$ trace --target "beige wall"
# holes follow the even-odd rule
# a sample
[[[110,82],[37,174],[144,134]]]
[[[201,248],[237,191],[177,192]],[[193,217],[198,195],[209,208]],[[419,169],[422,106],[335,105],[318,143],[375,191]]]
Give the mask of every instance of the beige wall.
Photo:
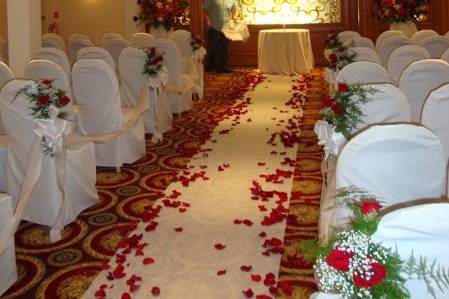
[[[7,13],[6,4],[7,0],[0,0],[0,37],[7,39]]]
[[[90,37],[94,43],[98,43],[101,34],[108,31],[117,32],[124,35],[130,30],[129,25],[129,21],[126,15],[129,15],[129,8],[130,0],[42,0],[43,12],[45,16],[45,29],[53,20],[53,11],[59,11],[59,18],[57,22],[59,30],[59,34],[66,40],[71,33],[76,32],[84,33]],[[131,0],[135,6],[136,0]]]

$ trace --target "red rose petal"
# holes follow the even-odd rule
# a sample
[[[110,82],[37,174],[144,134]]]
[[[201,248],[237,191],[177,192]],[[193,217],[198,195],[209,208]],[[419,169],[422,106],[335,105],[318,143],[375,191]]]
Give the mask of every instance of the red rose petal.
[[[143,262],[144,265],[148,265],[154,263],[154,259],[153,259],[149,257],[148,257],[144,259]]]
[[[243,291],[243,294],[248,298],[252,298],[254,295],[253,291],[250,289],[246,289],[248,290]]]
[[[220,276],[226,274],[226,270],[221,270],[217,272],[217,275]]]
[[[243,265],[240,267],[241,271],[248,272],[250,272],[252,270],[252,266],[248,265]]]
[[[121,297],[121,299],[131,299],[131,296],[127,293],[123,293]]]
[[[174,229],[176,232],[183,232],[183,228],[182,227],[178,227]]]
[[[262,279],[260,275],[256,274],[251,274],[251,280],[255,282],[260,282]]]
[[[264,232],[261,232],[259,235],[259,237],[264,238],[268,235]]]
[[[226,245],[219,243],[218,243],[214,245],[215,249],[220,250],[222,250],[226,248]]]
[[[151,290],[152,295],[157,296],[161,295],[160,294],[160,290],[159,287],[153,287]]]

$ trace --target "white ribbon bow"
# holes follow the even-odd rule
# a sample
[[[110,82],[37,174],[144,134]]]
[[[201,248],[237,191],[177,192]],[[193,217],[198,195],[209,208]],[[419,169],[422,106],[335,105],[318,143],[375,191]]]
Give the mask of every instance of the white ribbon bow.
[[[342,148],[347,142],[347,140],[342,133],[338,132],[339,133],[335,132],[335,127],[331,125],[325,121],[320,120],[315,123],[314,131],[318,138],[318,144],[324,146],[325,156],[326,160],[329,155],[337,156]]]

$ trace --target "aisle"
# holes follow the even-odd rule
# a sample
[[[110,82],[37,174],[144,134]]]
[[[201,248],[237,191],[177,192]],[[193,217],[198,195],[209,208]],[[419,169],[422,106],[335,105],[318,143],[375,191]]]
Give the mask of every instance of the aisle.
[[[164,206],[160,211],[154,207],[147,210],[147,222],[139,225],[129,238],[119,244],[119,254],[110,261],[109,268],[98,276],[83,297],[93,298],[106,292],[108,298],[121,298],[124,293],[132,294],[132,298],[150,298],[160,290],[160,298],[244,298],[242,291],[250,289],[256,294],[270,294],[269,289],[277,278],[281,256],[277,252],[282,244],[276,243],[284,238],[285,220],[275,218],[288,210],[288,200],[292,185],[293,164],[283,162],[296,160],[297,143],[293,142],[292,147],[285,147],[278,138],[267,144],[273,133],[279,133],[298,118],[298,111],[285,105],[290,100],[291,77],[270,76],[253,91],[248,93],[246,97],[214,131],[209,141],[202,146],[202,150],[193,158],[185,171],[165,190],[166,198],[155,203]],[[265,182],[274,180],[283,180],[283,183]],[[263,248],[264,240],[271,240]],[[273,208],[276,212],[267,218]],[[260,188],[253,181],[258,181]],[[260,282],[257,275],[265,282]]]

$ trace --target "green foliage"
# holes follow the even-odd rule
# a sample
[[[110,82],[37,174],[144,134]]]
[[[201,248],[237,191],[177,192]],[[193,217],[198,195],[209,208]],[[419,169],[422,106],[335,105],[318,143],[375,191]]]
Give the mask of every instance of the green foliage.
[[[153,48],[142,48],[142,49],[146,54],[146,59],[142,73],[150,77],[154,77],[158,76],[160,70],[162,69],[163,65],[163,56],[157,51],[155,47],[151,47]]]

